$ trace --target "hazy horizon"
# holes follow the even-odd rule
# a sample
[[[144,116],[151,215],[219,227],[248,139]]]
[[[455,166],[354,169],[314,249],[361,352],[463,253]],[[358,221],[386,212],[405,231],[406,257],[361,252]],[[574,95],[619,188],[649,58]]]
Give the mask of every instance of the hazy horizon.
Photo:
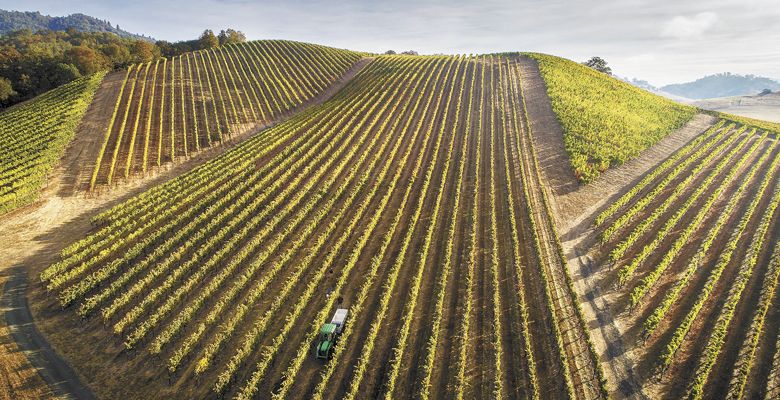
[[[112,0],[69,2],[46,0],[30,0],[23,3],[0,0],[0,8],[18,11],[35,11],[54,16],[81,13],[109,21],[127,31],[170,41],[194,39],[205,29],[219,30],[229,27],[245,32],[249,39],[277,38],[311,42],[337,47],[374,52],[415,50],[423,54],[443,53],[452,54],[487,53],[505,51],[538,51],[581,61],[595,55],[606,58],[617,75],[646,80],[655,86],[689,81],[720,72],[759,75],[780,81],[780,8],[770,0],[714,0],[706,2],[628,0],[522,1],[489,0],[476,3],[458,0],[444,1],[399,0],[388,3],[369,1],[290,0],[279,4],[246,0],[137,1],[132,3]]]

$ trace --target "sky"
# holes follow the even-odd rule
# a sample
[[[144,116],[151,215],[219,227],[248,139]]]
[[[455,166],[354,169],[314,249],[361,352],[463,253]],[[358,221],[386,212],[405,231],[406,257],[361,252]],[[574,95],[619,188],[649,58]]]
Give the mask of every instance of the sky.
[[[288,0],[274,1],[240,0],[98,0],[76,1],[48,0],[0,0],[0,9],[36,11],[55,16],[82,13],[107,20],[125,30],[171,41],[193,39],[207,28],[217,31],[229,27],[243,31],[249,39],[290,39],[371,52],[414,50],[422,53],[471,54],[505,51],[537,51],[581,61],[596,55],[607,60],[617,75],[647,80],[656,86],[693,80],[708,74],[727,72],[765,76],[780,80],[780,5],[777,0],[504,0],[387,0]]]

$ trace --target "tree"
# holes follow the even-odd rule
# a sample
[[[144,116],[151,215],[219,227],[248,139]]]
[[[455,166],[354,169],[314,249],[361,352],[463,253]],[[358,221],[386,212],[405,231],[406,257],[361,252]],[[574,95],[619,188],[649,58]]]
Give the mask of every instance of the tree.
[[[384,54],[389,55],[394,55],[397,53],[393,50],[389,50],[384,53]]]
[[[48,88],[52,89],[64,84],[72,81],[80,77],[81,75],[77,67],[73,64],[59,63],[47,65],[45,71],[45,78],[48,82]]]
[[[175,42],[160,41],[153,43],[132,38],[124,38],[110,32],[84,32],[77,28],[61,31],[20,29],[0,36],[0,76],[9,80],[15,93],[3,102],[4,106],[24,101],[72,80],[81,75],[87,75],[98,71],[122,69],[133,63],[139,63],[153,61],[162,55],[170,57],[205,48],[219,46],[219,41],[213,31],[205,31],[203,41],[197,38],[192,40]],[[244,34],[234,30],[226,30],[224,35],[227,41],[244,41]]]
[[[233,43],[241,43],[246,41],[246,35],[240,31],[229,28],[226,30],[221,30],[218,36],[219,44],[222,45]]]
[[[13,89],[11,82],[8,78],[0,77],[0,102],[4,102],[11,97],[17,94]]]
[[[0,46],[0,68],[8,68],[15,64],[19,63],[23,58],[22,54],[15,48],[8,45]]]
[[[160,49],[152,43],[146,41],[140,40],[135,40],[130,46],[130,53],[134,62],[141,63],[151,61],[159,57],[160,55]]]
[[[583,63],[583,65],[587,66],[605,74],[610,75],[612,74],[612,71],[608,64],[605,60],[600,57],[595,56]]]
[[[101,52],[115,65],[119,66],[123,66],[131,63],[130,50],[125,46],[115,43],[110,43],[101,47]]]
[[[65,58],[67,63],[75,65],[82,75],[89,75],[104,69],[108,69],[109,65],[108,61],[104,55],[88,47],[81,45],[75,46],[65,52]]]
[[[419,53],[413,50],[409,50],[401,52],[402,55],[412,55],[417,56],[418,54]]]
[[[206,29],[199,38],[198,43],[200,49],[210,49],[219,46],[220,42],[211,29]]]

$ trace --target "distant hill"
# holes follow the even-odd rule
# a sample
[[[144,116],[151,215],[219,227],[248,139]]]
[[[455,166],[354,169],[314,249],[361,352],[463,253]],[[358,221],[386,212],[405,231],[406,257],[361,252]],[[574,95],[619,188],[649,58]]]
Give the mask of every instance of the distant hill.
[[[53,17],[48,15],[44,15],[39,12],[28,12],[0,10],[0,34],[4,34],[21,29],[29,29],[35,32],[39,30],[46,29],[57,31],[64,31],[70,28],[85,32],[110,32],[124,38],[140,39],[154,42],[153,38],[142,35],[135,34],[119,29],[119,26],[112,26],[110,22],[93,17],[78,13],[63,17]]]
[[[687,103],[691,102],[693,100],[686,97],[674,94],[664,91],[646,81],[635,78],[622,77],[618,76],[614,76],[614,77],[630,84],[634,86],[652,93],[661,96],[665,97],[672,100],[680,102]]]
[[[780,91],[767,94],[759,95],[726,97],[698,100],[690,104],[704,109],[728,113],[751,118],[758,119],[780,123]]]
[[[720,73],[722,74],[709,75],[692,82],[668,85],[661,87],[661,91],[684,97],[691,99],[699,99],[749,95],[756,95],[766,88],[775,91],[780,90],[780,82],[768,78],[751,75],[743,75],[728,73]]]

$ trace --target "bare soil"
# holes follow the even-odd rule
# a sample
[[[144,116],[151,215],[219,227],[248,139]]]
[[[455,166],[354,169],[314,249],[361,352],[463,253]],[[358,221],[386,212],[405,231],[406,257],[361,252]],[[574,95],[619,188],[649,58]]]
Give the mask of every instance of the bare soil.
[[[45,399],[54,398],[55,394],[49,387],[43,379],[36,368],[32,366],[25,351],[20,349],[13,334],[19,335],[20,326],[9,326],[3,317],[0,327],[0,399],[4,400],[19,399]],[[0,275],[0,311],[4,316],[11,311],[11,295],[5,286],[9,278],[4,270]]]
[[[558,197],[564,196],[580,190],[580,185],[571,166],[564,144],[564,132],[554,112],[547,92],[546,85],[540,73],[537,61],[529,57],[519,57],[520,73],[524,84],[523,89],[526,96],[534,101],[527,101],[526,104],[530,126],[533,133],[536,146],[536,153],[540,168],[544,175],[546,186]]]
[[[26,352],[26,357],[21,357],[18,351],[11,348],[9,353],[1,355],[8,358],[9,367],[16,364],[18,371],[11,371],[7,377],[13,391],[20,391],[19,396],[26,396],[31,392],[43,397],[52,396],[90,400],[94,398],[92,392],[85,386],[81,382],[76,374],[65,361],[60,358],[36,328],[25,296],[25,292],[28,284],[26,274],[21,270],[16,269],[5,284],[3,292],[2,305],[5,310],[5,325],[2,330],[9,331],[10,335],[22,351]],[[35,369],[41,375],[35,375]],[[28,361],[34,368],[29,366]],[[40,380],[41,376],[45,383]]]

